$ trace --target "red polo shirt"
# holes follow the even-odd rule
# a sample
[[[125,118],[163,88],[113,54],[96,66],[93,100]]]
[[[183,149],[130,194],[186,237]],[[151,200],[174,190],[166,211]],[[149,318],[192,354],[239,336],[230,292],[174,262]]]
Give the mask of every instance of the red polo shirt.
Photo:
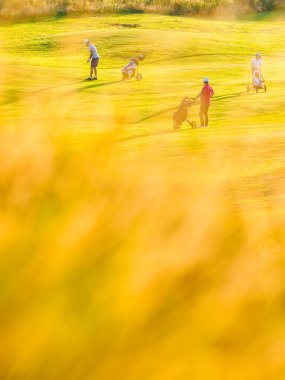
[[[214,94],[214,92],[212,88],[209,84],[205,84],[202,90],[201,96],[200,101],[201,99],[201,105],[206,106],[210,106],[211,102],[211,99]]]

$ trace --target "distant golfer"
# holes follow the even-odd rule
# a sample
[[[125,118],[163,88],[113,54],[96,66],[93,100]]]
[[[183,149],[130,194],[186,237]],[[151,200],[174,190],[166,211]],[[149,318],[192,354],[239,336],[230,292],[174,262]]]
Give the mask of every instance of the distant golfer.
[[[208,127],[208,111],[211,104],[211,98],[213,97],[214,93],[213,89],[212,88],[209,84],[209,80],[208,78],[204,78],[203,80],[204,86],[199,94],[195,99],[196,101],[199,97],[200,99],[200,110],[199,114],[200,118],[200,127]]]
[[[261,55],[260,53],[256,53],[255,58],[252,59],[251,64],[252,74],[253,82],[255,77],[255,72],[259,72],[261,75],[262,64],[262,60]]]
[[[88,80],[92,81],[93,80],[97,80],[97,67],[99,62],[99,58],[100,58],[96,47],[88,40],[90,39],[86,39],[85,38],[84,43],[88,48],[90,53],[90,55],[87,61],[88,63],[91,62],[90,75],[88,79]],[[94,78],[93,75],[93,71],[94,73]]]

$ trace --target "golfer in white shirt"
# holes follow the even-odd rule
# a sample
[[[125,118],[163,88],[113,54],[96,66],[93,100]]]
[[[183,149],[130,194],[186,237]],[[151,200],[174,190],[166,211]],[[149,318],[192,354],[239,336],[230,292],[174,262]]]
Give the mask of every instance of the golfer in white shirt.
[[[89,57],[87,62],[89,63],[90,61],[91,65],[90,70],[90,75],[88,79],[89,80],[97,80],[97,67],[99,62],[99,58],[100,58],[96,47],[87,39],[86,40],[85,38],[84,43],[88,48],[89,50]],[[92,76],[94,71],[94,79]]]

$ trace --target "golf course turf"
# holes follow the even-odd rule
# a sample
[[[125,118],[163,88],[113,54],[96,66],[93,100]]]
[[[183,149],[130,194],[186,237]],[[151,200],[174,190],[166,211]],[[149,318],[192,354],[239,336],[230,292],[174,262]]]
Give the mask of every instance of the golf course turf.
[[[220,20],[142,14],[70,17],[37,21],[7,22],[0,25],[0,184],[1,188],[0,275],[0,379],[19,380],[268,380],[283,380],[285,375],[284,354],[284,282],[285,264],[284,260],[285,144],[285,102],[284,98],[285,70],[285,26],[284,11],[232,20]],[[172,129],[172,116],[184,96],[195,97],[201,90],[204,77],[208,77],[215,92],[209,114],[209,128],[191,129],[186,122],[178,132]],[[258,50],[262,55],[267,92],[247,92],[247,85],[251,83],[251,59]],[[142,51],[147,56],[139,66],[143,80],[121,81],[121,68]],[[88,37],[96,46],[100,55],[97,81],[89,82],[88,49],[82,43]],[[189,120],[198,122],[199,103],[190,108]]]

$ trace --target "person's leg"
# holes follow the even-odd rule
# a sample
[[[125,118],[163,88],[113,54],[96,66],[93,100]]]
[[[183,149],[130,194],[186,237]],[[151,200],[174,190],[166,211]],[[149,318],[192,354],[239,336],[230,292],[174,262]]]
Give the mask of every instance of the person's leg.
[[[94,60],[94,79],[97,79],[97,67],[99,62],[99,58],[98,58]]]
[[[204,114],[204,116],[205,124],[203,125],[208,126],[208,113],[209,107],[205,107]]]
[[[91,60],[90,75],[91,80],[93,76],[93,71],[96,78],[95,60],[93,59]]]
[[[90,79],[88,80],[92,79],[93,72],[92,61],[91,63],[90,70],[90,74],[88,79]]]
[[[204,126],[205,125],[204,122],[204,108],[201,104],[200,109],[199,115],[200,119],[200,126]]]

